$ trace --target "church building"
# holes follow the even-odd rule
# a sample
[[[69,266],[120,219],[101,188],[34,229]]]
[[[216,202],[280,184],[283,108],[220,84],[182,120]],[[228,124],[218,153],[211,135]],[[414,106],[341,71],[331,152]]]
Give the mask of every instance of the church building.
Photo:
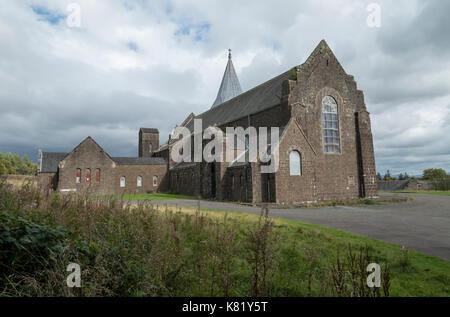
[[[96,187],[95,191],[107,193],[161,191],[195,196],[200,198],[255,203],[268,202],[282,204],[294,204],[352,198],[373,197],[377,195],[376,174],[370,116],[365,104],[363,92],[358,89],[353,76],[347,74],[325,41],[321,41],[305,62],[243,93],[233,65],[231,51],[217,97],[211,108],[198,115],[192,113],[179,125],[194,133],[194,119],[202,119],[203,128],[216,127],[225,132],[227,127],[269,127],[278,127],[280,132],[279,141],[276,145],[279,155],[279,169],[273,173],[261,173],[262,161],[216,162],[174,162],[170,153],[180,139],[171,138],[161,146],[155,129],[141,129],[139,133],[139,158],[112,158],[89,137],[70,153],[41,153],[39,162],[41,187],[61,191],[78,192]],[[122,188],[124,177],[127,183]],[[107,177],[103,182],[102,174]],[[158,180],[155,187],[154,178]],[[139,187],[139,176],[142,182]]]

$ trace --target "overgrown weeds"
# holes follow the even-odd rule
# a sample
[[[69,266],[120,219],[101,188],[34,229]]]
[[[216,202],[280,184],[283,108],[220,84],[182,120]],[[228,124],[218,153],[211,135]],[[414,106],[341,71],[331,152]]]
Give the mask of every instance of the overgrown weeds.
[[[350,244],[346,255],[343,259],[338,251],[336,262],[332,268],[331,273],[333,284],[333,291],[336,296],[345,297],[378,297],[382,296],[380,291],[382,288],[384,296],[389,296],[390,280],[390,270],[387,265],[380,271],[380,275],[374,279],[379,279],[380,287],[368,287],[368,269],[370,264],[380,265],[378,260],[371,256],[368,246],[360,248],[359,252],[355,252]],[[382,276],[381,272],[385,272]]]
[[[155,207],[142,201],[135,205],[125,204],[120,200],[95,199],[84,196],[63,196],[56,194],[41,195],[31,186],[14,189],[0,182],[0,245],[1,249],[0,296],[376,296],[389,296],[393,280],[384,255],[377,259],[371,254],[376,251],[369,247],[356,254],[350,246],[347,257],[343,258],[335,251],[344,245],[342,241],[320,230],[282,224],[269,217],[269,210],[265,207],[258,219],[232,216],[225,214],[221,217],[213,217],[198,210],[189,214],[166,207]],[[368,274],[365,267],[370,261],[379,261],[383,263],[382,275],[383,287],[377,290],[370,289],[363,283]],[[81,267],[81,289],[73,289],[66,286],[66,268],[69,263],[78,263]],[[443,283],[447,281],[445,277],[437,276]]]

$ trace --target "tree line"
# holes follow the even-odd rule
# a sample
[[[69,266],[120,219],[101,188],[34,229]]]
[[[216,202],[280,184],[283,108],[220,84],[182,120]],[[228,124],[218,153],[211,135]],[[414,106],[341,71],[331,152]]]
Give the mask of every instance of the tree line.
[[[432,181],[442,179],[446,179],[450,178],[450,177],[444,169],[436,168],[431,168],[423,171],[423,173],[422,177],[409,176],[408,173],[401,173],[396,177],[391,175],[390,171],[388,170],[382,177],[381,173],[377,173],[377,179],[379,180],[383,180],[387,181],[392,180],[405,180],[416,179],[427,180]]]
[[[418,178],[416,177],[411,177],[406,173],[402,173],[397,177],[391,176],[389,169],[383,177],[379,172],[377,175],[377,179],[386,181],[395,180],[404,180],[417,179],[426,180],[431,183],[434,190],[441,190],[446,191],[450,190],[450,176],[444,169],[434,168],[430,168],[432,169],[427,169],[423,171],[423,176]]]
[[[27,155],[20,157],[20,155],[16,154],[9,153],[5,154],[0,152],[0,175],[4,175],[8,174],[13,175],[37,175],[37,169],[38,171],[37,165],[30,160]]]

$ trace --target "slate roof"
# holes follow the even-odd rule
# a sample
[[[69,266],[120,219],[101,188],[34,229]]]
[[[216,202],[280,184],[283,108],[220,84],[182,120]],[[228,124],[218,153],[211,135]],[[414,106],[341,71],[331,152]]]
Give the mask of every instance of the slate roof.
[[[219,126],[224,124],[259,112],[277,105],[280,103],[283,81],[290,79],[290,70],[289,70],[252,89],[237,96],[226,102],[203,113],[195,117],[197,119],[202,119],[203,129],[215,125]],[[192,119],[186,127],[192,132],[193,132],[194,123]]]
[[[167,164],[167,162],[164,158],[156,157],[144,157],[140,158],[126,157],[112,157],[113,161],[120,165],[163,165]]]
[[[40,171],[42,173],[56,173],[58,170],[58,166],[61,160],[63,160],[68,154],[69,153],[55,152],[42,152],[42,167]]]
[[[229,100],[195,117],[203,120],[203,130],[210,126],[220,126],[225,124],[265,110],[279,104],[282,93],[282,85],[285,80],[290,80],[293,68],[269,80],[264,83]],[[326,42],[323,39],[304,63],[298,66],[297,72],[302,72],[307,73],[313,67],[316,56],[323,54],[335,59],[337,63],[342,69],[345,72]],[[193,133],[194,120],[191,120],[186,127]]]
[[[55,152],[42,152],[42,169],[39,171],[42,173],[54,173],[58,172],[58,168],[59,164],[69,153]],[[167,162],[164,158],[154,157],[138,158],[126,157],[112,157],[113,161],[120,165],[166,165]]]
[[[216,99],[212,107],[212,108],[216,107],[233,98],[241,94],[242,93],[242,89],[232,62],[231,54],[231,50],[229,50],[228,62],[224,73],[219,91]]]

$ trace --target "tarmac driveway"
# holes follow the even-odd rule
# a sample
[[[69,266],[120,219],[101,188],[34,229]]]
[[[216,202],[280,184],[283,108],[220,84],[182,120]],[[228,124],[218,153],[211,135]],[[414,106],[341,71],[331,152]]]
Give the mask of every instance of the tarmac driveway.
[[[332,207],[285,209],[270,209],[270,215],[275,218],[285,218],[334,228],[359,235],[406,247],[427,254],[450,260],[450,196],[421,195],[411,194],[388,194],[392,195],[399,195],[405,197],[413,197],[415,201],[403,203],[395,203],[383,205],[356,207]],[[208,209],[238,211],[260,214],[260,208],[228,203],[201,200],[200,207]],[[172,200],[170,201],[154,201],[153,204],[186,207],[197,207],[199,200]]]

